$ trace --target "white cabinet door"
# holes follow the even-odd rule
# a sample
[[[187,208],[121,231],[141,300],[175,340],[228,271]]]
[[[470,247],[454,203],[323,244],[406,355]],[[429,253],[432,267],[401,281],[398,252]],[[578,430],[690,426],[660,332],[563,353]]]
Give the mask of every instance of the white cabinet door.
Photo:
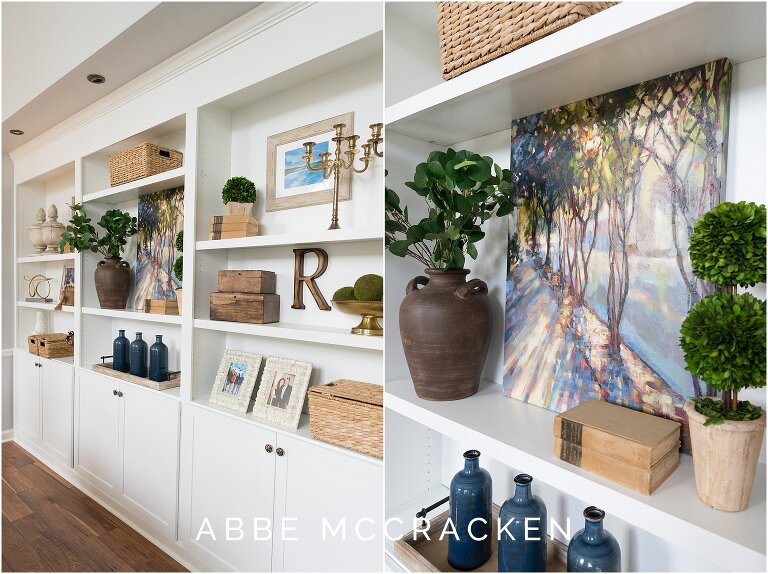
[[[277,445],[283,449],[284,455],[277,458],[276,497],[276,543],[272,569],[286,571],[383,571],[383,467],[381,463],[280,434]],[[297,530],[287,535],[281,545],[278,528],[283,520]],[[296,541],[287,540],[295,536]]]
[[[60,361],[40,358],[41,367],[41,393],[42,397],[41,404],[42,421],[41,430],[41,446],[50,456],[62,464],[72,468],[73,461],[73,400],[74,382],[73,367]]]
[[[117,381],[86,370],[80,369],[78,379],[78,392],[76,409],[77,423],[77,433],[76,438],[77,446],[76,469],[81,476],[100,489],[114,497],[118,497],[120,493],[120,473],[119,422],[120,400],[116,393],[119,386]]]
[[[16,355],[17,360],[14,365],[16,402],[15,425],[19,440],[22,444],[26,442],[36,446],[40,439],[40,376],[39,357],[20,351]]]
[[[123,479],[122,486],[123,502],[161,533],[172,539],[176,539],[178,488],[180,402],[173,398],[128,384],[121,384],[120,388],[123,413],[122,425],[123,443]]]
[[[275,433],[256,426],[246,421],[240,421],[192,406],[190,410],[192,451],[190,518],[189,528],[191,543],[215,569],[258,572],[272,571],[272,539],[254,541],[254,537],[266,537],[266,532],[254,532],[257,528],[271,527],[273,519],[275,456],[274,449]],[[272,453],[265,451],[265,445],[272,445]],[[305,477],[311,483],[312,477]]]

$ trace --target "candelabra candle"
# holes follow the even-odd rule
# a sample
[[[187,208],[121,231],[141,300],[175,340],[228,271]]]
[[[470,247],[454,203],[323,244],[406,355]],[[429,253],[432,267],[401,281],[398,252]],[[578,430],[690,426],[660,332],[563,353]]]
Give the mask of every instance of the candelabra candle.
[[[313,166],[313,161],[315,157],[312,153],[315,142],[303,142],[305,153],[302,157],[306,162],[307,169],[314,172],[322,172],[324,180],[332,176],[334,180],[333,206],[332,219],[329,229],[340,229],[338,216],[339,186],[340,174],[342,169],[349,169],[356,173],[364,173],[372,161],[377,157],[383,157],[383,151],[378,150],[383,141],[383,137],[381,137],[382,123],[370,124],[371,137],[358,148],[357,143],[361,136],[355,135],[344,136],[343,132],[346,125],[341,123],[334,126],[336,136],[330,139],[335,145],[335,152],[320,153],[320,163]],[[361,162],[361,167],[355,166],[355,159],[362,150],[362,155],[356,158]],[[346,142],[347,150],[343,149]]]

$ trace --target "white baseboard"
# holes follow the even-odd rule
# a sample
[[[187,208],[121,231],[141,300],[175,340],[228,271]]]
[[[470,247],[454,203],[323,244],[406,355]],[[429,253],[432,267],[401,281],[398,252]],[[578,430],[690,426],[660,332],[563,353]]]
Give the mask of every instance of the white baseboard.
[[[2,435],[1,442],[6,442],[12,440],[14,435],[13,429],[8,429],[10,430],[6,430],[2,431]]]

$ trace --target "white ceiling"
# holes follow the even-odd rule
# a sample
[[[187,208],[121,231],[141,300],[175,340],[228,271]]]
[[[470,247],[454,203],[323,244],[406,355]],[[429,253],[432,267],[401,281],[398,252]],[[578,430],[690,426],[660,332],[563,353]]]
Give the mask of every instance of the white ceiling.
[[[2,45],[3,151],[7,153],[101,98],[258,5],[252,2],[2,2]],[[100,85],[91,84],[85,78],[90,73],[103,74],[108,81]],[[25,132],[22,136],[11,136],[9,129],[19,129]]]

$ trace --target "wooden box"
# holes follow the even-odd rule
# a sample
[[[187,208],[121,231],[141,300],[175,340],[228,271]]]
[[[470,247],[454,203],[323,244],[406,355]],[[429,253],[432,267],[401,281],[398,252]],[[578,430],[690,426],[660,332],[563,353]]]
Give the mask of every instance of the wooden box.
[[[220,270],[218,274],[218,291],[222,293],[274,294],[276,289],[276,277],[275,272],[259,270]]]
[[[313,438],[350,449],[378,458],[383,458],[383,388],[379,385],[342,379],[327,384],[311,387],[308,392],[309,400],[310,427]]]
[[[426,537],[421,531],[417,534],[415,540],[413,530],[394,543],[395,556],[405,565],[410,572],[458,572],[448,562],[447,558],[450,535],[446,535],[440,541],[442,531],[448,519],[450,512],[446,511],[434,518],[430,518],[429,529]],[[566,572],[567,546],[559,541],[549,538],[547,544],[547,572]],[[494,504],[492,514],[492,553],[488,561],[473,571],[484,572],[498,572],[498,518],[500,509],[498,505]]]
[[[168,300],[159,300],[145,299],[144,312],[152,314],[173,315],[179,315],[179,306],[177,300],[170,301]]]
[[[280,298],[278,294],[259,294],[238,292],[234,293],[213,292],[210,296],[210,319],[215,320],[263,324],[279,322]]]

